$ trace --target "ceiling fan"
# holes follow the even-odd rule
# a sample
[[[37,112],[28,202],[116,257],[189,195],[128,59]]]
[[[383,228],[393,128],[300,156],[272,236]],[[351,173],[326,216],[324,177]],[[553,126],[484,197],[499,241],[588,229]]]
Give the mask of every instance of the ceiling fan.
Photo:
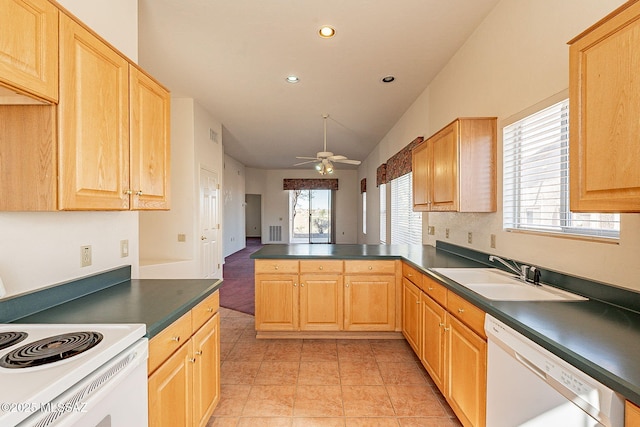
[[[328,114],[323,114],[324,126],[324,151],[318,152],[315,157],[303,157],[297,156],[296,159],[306,160],[296,164],[294,166],[317,162],[314,168],[322,175],[330,174],[334,171],[333,162],[338,163],[342,163],[354,165],[360,165],[362,161],[356,160],[351,160],[342,155],[336,155],[332,152],[327,151],[326,142],[327,131],[326,129]]]

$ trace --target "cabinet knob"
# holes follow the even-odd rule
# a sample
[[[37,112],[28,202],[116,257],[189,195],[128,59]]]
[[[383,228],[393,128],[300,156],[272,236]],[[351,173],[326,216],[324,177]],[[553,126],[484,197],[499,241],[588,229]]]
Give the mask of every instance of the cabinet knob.
[[[180,341],[180,336],[175,336],[171,338],[171,341],[178,342]]]
[[[413,277],[413,274],[412,273],[408,273],[408,277]]]
[[[202,236],[200,237],[201,241],[203,241],[207,239],[206,236]]]
[[[192,363],[195,363],[196,361],[196,359],[194,358],[189,358],[188,361]]]
[[[429,292],[430,291],[433,291],[435,289],[432,287],[428,287]]]
[[[458,311],[458,313],[464,313],[464,308],[459,308]]]
[[[142,190],[137,190],[139,191],[136,191],[135,195],[138,196],[142,196],[143,193]]]
[[[203,353],[203,351],[201,350],[196,352],[195,353],[196,356],[201,356]]]
[[[368,270],[372,270],[372,266],[368,266]]]
[[[304,283],[301,283],[300,286],[303,287],[304,287]]]
[[[212,313],[214,311],[212,307],[208,307],[207,310],[207,312]]]
[[[319,266],[319,270],[323,270],[323,266]]]
[[[280,268],[278,267],[280,266],[276,265],[274,266],[275,270],[278,270]]]
[[[444,327],[445,325],[445,323],[441,322],[439,323],[439,327]]]
[[[452,328],[444,328],[444,331],[448,331]]]
[[[122,192],[126,195],[130,195],[132,194],[132,190],[128,189],[126,190],[125,190]]]
[[[296,287],[297,287],[297,283],[294,283],[293,286]]]
[[[416,304],[419,305],[420,303],[420,301],[416,301]]]
[[[347,283],[344,285],[348,288],[349,287],[349,283]]]

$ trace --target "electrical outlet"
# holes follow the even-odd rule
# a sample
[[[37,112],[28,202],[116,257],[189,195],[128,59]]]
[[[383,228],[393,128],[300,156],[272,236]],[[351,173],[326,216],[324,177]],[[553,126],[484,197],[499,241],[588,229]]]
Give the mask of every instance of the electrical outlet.
[[[177,241],[180,242],[186,242],[186,234],[181,233],[177,235]]]
[[[428,235],[434,235],[435,233],[435,226],[428,226]]]
[[[129,255],[129,249],[128,240],[121,240],[120,243],[120,256],[123,257],[128,257]]]
[[[88,246],[81,246],[81,267],[86,267],[91,265],[92,263],[92,256],[91,245],[86,245]]]
[[[490,247],[495,249],[496,247],[496,236],[495,234],[491,234],[490,237]]]
[[[468,232],[468,234],[467,238],[468,244],[472,244],[472,232]]]
[[[446,228],[445,231],[445,238],[449,239],[450,233],[450,232],[449,228]]]

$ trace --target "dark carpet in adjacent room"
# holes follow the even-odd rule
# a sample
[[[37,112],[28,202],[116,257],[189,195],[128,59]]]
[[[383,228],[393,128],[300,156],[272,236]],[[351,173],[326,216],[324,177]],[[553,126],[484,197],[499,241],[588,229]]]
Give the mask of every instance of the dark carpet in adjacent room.
[[[255,315],[255,296],[254,273],[254,260],[250,259],[250,255],[262,247],[261,238],[248,237],[246,240],[246,247],[239,251],[226,257],[223,272],[223,283],[219,290],[220,292],[220,306],[252,315]]]

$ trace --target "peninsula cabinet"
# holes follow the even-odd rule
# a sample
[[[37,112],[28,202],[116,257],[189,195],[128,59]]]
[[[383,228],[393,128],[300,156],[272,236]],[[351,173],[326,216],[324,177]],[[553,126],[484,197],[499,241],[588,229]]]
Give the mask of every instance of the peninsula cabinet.
[[[496,212],[496,118],[458,118],[441,130],[414,148],[412,153],[413,189],[414,211],[482,212]]]
[[[640,120],[640,100],[637,95],[640,91],[640,81],[637,77],[640,64],[640,2],[627,2],[618,9],[569,42],[570,73],[569,77],[570,121],[570,210],[580,212],[640,212]]]
[[[308,331],[313,332],[370,331],[380,332],[396,330],[396,261],[290,260],[278,260],[260,259],[255,261],[255,290],[256,306],[255,327],[258,332]]]
[[[149,402],[149,426],[154,427],[205,427],[220,398],[220,342],[219,293],[215,292],[153,338],[149,344],[148,378]]]
[[[58,99],[58,9],[50,2],[46,0],[3,0],[0,5],[0,98],[3,104],[11,103],[11,99],[16,91],[21,94],[31,95],[55,103]]]
[[[629,401],[626,401],[625,406],[625,427],[640,427],[640,408],[636,405]]]

